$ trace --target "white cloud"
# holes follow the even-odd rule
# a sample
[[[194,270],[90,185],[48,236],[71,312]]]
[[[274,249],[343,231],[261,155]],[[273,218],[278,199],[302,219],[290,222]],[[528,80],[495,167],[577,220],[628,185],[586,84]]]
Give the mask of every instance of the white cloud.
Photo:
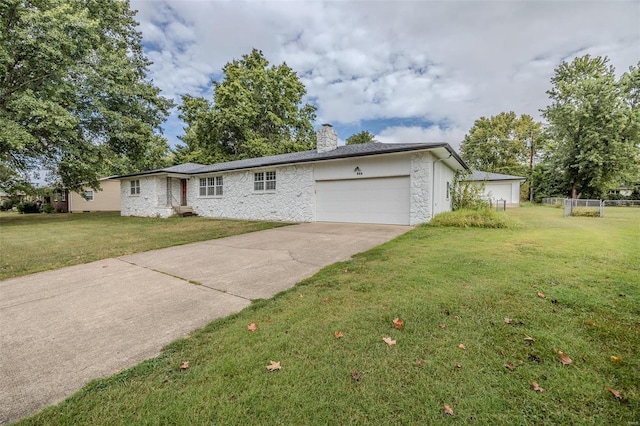
[[[445,142],[452,146],[455,150],[459,150],[459,144],[464,138],[466,130],[458,128],[443,128],[437,125],[426,127],[421,127],[417,126],[403,127],[394,126],[386,128],[374,137],[380,142],[387,143],[420,143]]]
[[[583,54],[608,55],[619,74],[640,60],[640,9],[637,2],[463,1],[452,2],[442,1],[216,1],[212,2],[171,0],[160,1],[134,0],[131,6],[140,10],[138,17],[149,57],[154,61],[150,75],[167,96],[210,94],[210,79],[219,76],[223,64],[246,53],[254,47],[262,50],[272,63],[286,62],[300,75],[310,98],[318,107],[318,121],[346,124],[378,119],[415,118],[425,122],[448,123],[454,131],[442,130],[441,136],[453,137],[460,129],[468,130],[476,118],[510,110],[539,117],[539,110],[548,104],[546,92],[554,70],[561,62]],[[437,127],[399,129],[396,125],[380,133],[390,139],[435,136]]]

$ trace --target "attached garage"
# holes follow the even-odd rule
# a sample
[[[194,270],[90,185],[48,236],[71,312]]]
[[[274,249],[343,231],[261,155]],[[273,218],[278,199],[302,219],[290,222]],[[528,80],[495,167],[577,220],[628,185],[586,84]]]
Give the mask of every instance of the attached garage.
[[[380,223],[406,225],[410,224],[410,176],[397,176],[395,177],[352,179],[316,181],[316,220],[327,222]]]

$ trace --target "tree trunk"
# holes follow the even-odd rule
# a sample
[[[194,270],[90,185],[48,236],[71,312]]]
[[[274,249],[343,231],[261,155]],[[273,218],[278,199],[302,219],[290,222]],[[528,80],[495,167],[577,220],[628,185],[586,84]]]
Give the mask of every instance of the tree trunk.
[[[571,197],[572,199],[576,199],[580,197],[579,196],[577,192],[577,187],[576,183],[573,183],[572,186]]]

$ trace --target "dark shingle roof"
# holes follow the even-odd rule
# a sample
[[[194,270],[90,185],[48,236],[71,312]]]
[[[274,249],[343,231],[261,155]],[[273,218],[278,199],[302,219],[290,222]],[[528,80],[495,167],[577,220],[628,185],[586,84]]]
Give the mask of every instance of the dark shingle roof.
[[[496,173],[485,172],[483,171],[473,170],[469,179],[467,180],[474,181],[482,181],[486,180],[488,181],[511,180],[523,180],[527,177],[516,176]]]
[[[118,178],[161,173],[196,174],[210,173],[291,164],[346,158],[411,151],[444,148],[462,165],[466,167],[463,161],[447,143],[380,143],[376,142],[341,146],[331,151],[319,153],[315,150],[297,152],[272,156],[246,159],[207,165],[188,163],[166,168],[119,176]]]

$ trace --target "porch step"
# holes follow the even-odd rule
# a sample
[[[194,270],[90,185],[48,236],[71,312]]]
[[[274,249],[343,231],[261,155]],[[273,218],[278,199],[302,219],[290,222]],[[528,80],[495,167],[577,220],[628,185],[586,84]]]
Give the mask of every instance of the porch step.
[[[191,216],[196,216],[198,215],[194,212],[192,207],[188,206],[180,206],[175,208],[175,210],[178,216],[184,217]]]

